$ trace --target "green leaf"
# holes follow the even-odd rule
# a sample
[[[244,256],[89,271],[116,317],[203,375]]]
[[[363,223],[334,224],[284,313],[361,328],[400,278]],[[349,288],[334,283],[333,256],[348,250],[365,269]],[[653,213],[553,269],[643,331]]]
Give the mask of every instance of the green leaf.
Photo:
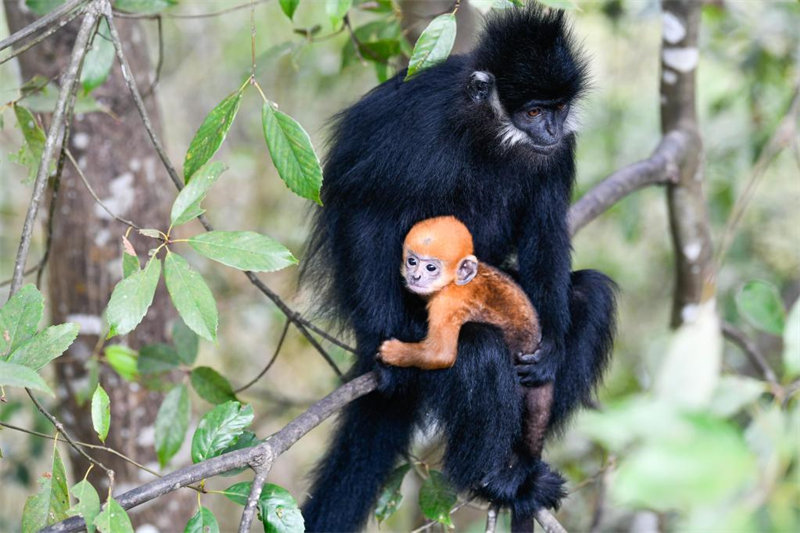
[[[134,273],[117,283],[112,293],[106,312],[106,317],[111,329],[109,336],[126,334],[133,330],[143,319],[152,302],[161,272],[161,263],[156,257],[152,257],[144,269]]]
[[[536,0],[540,3],[548,7],[560,10],[571,10],[578,9],[578,3],[574,0]]]
[[[407,73],[405,79],[410,79],[421,71],[441,62],[447,59],[455,41],[456,33],[456,19],[454,14],[448,13],[435,17],[420,36],[415,45],[410,59]]]
[[[212,511],[207,508],[201,506],[197,513],[189,520],[184,530],[184,533],[219,533],[219,525]]]
[[[63,4],[66,0],[25,0],[26,6],[36,15],[42,16],[48,13],[57,7]]]
[[[382,522],[395,513],[403,499],[401,488],[402,483],[405,476],[412,466],[406,463],[393,470],[380,492],[375,510],[375,516],[378,522]]]
[[[137,365],[138,353],[124,345],[110,345],[105,348],[105,355],[109,364],[121,377],[127,381],[136,381],[139,375],[137,371]]]
[[[193,270],[182,256],[170,251],[165,258],[165,281],[172,301],[186,325],[200,336],[210,341],[215,341],[218,322],[218,315],[215,301],[213,295],[200,274]]]
[[[190,245],[198,252],[204,256],[229,266],[246,271],[269,272],[281,269],[297,263],[296,259],[287,248],[269,237],[258,233],[247,231],[212,231],[188,238]]]
[[[110,423],[110,400],[108,395],[101,385],[97,385],[92,397],[91,408],[91,415],[93,427],[101,441],[105,442],[107,436],[109,431]]]
[[[222,494],[233,502],[243,506],[246,505],[247,499],[251,490],[252,482],[238,482],[224,490]]]
[[[721,377],[714,392],[709,407],[710,412],[720,417],[725,418],[732,416],[748,405],[753,403],[764,393],[768,391],[767,383],[751,378],[740,376],[731,375]]]
[[[5,355],[17,349],[21,344],[34,336],[42,317],[44,305],[42,295],[33,284],[27,284],[20,288],[0,309],[0,357]]]
[[[259,517],[264,526],[265,533],[292,533],[305,531],[305,527],[302,515],[295,500],[289,492],[277,485],[266,483],[263,487],[258,503],[259,509]],[[231,486],[222,493],[231,500],[240,505],[245,505],[252,486],[252,482],[240,482]]]
[[[45,392],[53,396],[54,394],[41,377],[33,370],[26,366],[10,363],[0,360],[0,386],[24,387]]]
[[[145,14],[153,14],[158,13],[172,6],[177,5],[178,0],[114,0],[114,7],[121,11]]]
[[[737,294],[735,299],[738,311],[750,324],[762,331],[780,336],[784,331],[785,313],[777,288],[768,282],[755,280],[746,283]]]
[[[262,122],[264,135],[273,163],[282,179],[291,190],[300,196],[321,204],[320,193],[323,178],[320,163],[311,143],[310,138],[303,128],[291,117],[273,108],[269,103],[265,103],[262,108]]]
[[[143,229],[137,229],[138,233],[144,236],[155,239],[162,239],[162,233],[160,230],[152,228],[145,228]]]
[[[172,207],[170,218],[172,226],[177,226],[190,221],[204,213],[206,211],[201,208],[200,204],[203,200],[212,186],[223,172],[227,169],[226,165],[220,162],[212,162],[204,165],[194,173],[186,186],[178,195]]]
[[[123,251],[122,258],[122,262],[123,278],[127,278],[141,269],[138,257],[127,253]]]
[[[191,142],[184,161],[184,178],[187,183],[195,172],[213,157],[223,142],[229,130],[238,111],[242,94],[241,89],[228,96],[207,115]]]
[[[234,443],[241,436],[243,431],[252,421],[254,416],[252,407],[248,405],[243,407],[239,402],[231,401],[219,405],[202,417],[192,439],[191,455],[194,463],[216,456],[223,450]]]
[[[293,17],[300,0],[279,0],[280,7],[286,16],[291,20],[293,20]]]
[[[64,466],[57,448],[56,448],[53,455],[52,472],[43,474],[39,481],[39,488],[36,493],[27,498],[22,515],[22,533],[34,533],[46,526],[68,518],[69,497]]]
[[[400,41],[396,39],[381,39],[379,40],[359,43],[359,49],[362,56],[366,59],[384,64],[391,58],[400,53]]]
[[[56,84],[50,83],[36,90],[35,92],[25,95],[24,102],[28,108],[33,112],[42,113],[52,113],[55,109],[60,89]],[[90,95],[81,93],[77,95],[74,108],[74,113],[79,114],[95,112],[102,112],[111,114],[111,109],[100,103]],[[53,168],[55,168],[55,162],[53,162]]]
[[[9,362],[23,365],[38,371],[52,360],[65,352],[78,335],[79,326],[72,322],[49,327],[24,343],[11,353],[7,360]]]
[[[682,431],[665,434],[661,438],[648,441],[647,445],[626,451],[624,459],[618,467],[611,489],[612,500],[619,506],[641,506],[660,511],[682,509],[686,510],[723,501],[741,490],[744,484],[755,483],[757,478],[757,462],[746,446],[740,430],[725,422],[703,415],[683,415],[684,424]]]
[[[266,483],[263,487],[259,500],[259,514],[264,527],[265,533],[293,533],[305,531],[305,527],[303,517],[295,499],[287,490],[277,485]]]
[[[330,19],[333,26],[338,27],[352,6],[353,0],[326,0],[325,9],[327,14]]]
[[[419,492],[419,504],[424,516],[427,518],[448,526],[452,526],[450,513],[457,500],[457,493],[447,481],[442,473],[432,469],[428,478],[423,482]]]
[[[800,299],[797,299],[793,305],[786,321],[783,336],[784,349],[783,358],[783,362],[785,377],[790,378],[800,375]]]
[[[94,519],[94,524],[101,533],[135,533],[130,520],[126,512],[113,498],[109,498],[104,506],[102,512]]]
[[[174,321],[172,329],[172,341],[179,358],[184,365],[192,365],[195,361],[198,353],[199,337],[189,328],[185,324],[179,317]]]
[[[100,502],[98,494],[92,485],[87,480],[82,480],[71,488],[70,493],[79,501],[67,510],[68,516],[81,516],[85,520],[87,533],[94,533],[95,530],[94,521],[96,517],[100,512]]]
[[[178,367],[181,361],[177,353],[173,347],[165,344],[151,344],[140,348],[137,367],[138,372],[143,375],[147,375],[156,374],[169,371]]]
[[[14,104],[14,110],[18,125],[23,135],[24,142],[16,155],[12,160],[19,164],[28,168],[28,173],[26,181],[32,181],[36,176],[46,140],[45,133],[29,109],[18,104]]]
[[[220,404],[232,400],[237,400],[234,392],[228,380],[213,369],[209,367],[202,366],[193,369],[190,375],[191,383],[194,389],[200,397],[213,404]]]
[[[88,51],[84,59],[80,80],[83,87],[84,93],[88,93],[105,82],[110,72],[115,60],[115,50],[111,40],[109,27],[106,18],[101,18],[96,33],[93,39],[91,48]]]
[[[180,383],[167,394],[158,411],[155,423],[155,446],[160,466],[163,468],[179,450],[184,440],[190,419],[190,400],[187,387]]]

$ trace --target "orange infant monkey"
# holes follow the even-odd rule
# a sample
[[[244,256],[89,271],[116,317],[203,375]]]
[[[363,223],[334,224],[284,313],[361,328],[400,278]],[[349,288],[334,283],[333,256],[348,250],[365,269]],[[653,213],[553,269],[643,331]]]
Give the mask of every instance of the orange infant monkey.
[[[404,240],[402,273],[408,290],[427,299],[428,321],[428,335],[423,341],[412,343],[391,339],[384,342],[379,349],[379,359],[389,365],[427,369],[443,369],[451,367],[455,363],[460,329],[467,322],[487,323],[499,327],[513,357],[534,353],[542,338],[537,314],[523,290],[506,274],[484,263],[479,263],[473,252],[473,243],[471,234],[464,224],[452,216],[424,219],[412,227]],[[552,383],[536,387],[524,389],[525,410],[524,435],[530,455],[540,457],[549,419],[552,400]]]

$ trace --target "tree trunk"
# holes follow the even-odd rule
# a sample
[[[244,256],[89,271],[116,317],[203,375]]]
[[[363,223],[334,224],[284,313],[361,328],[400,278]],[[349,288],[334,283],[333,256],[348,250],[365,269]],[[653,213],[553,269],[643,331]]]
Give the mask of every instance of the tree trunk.
[[[64,362],[55,364],[58,381],[59,417],[78,441],[97,442],[86,400],[79,406],[77,395],[86,396],[88,379],[87,364],[95,351],[102,324],[102,315],[114,286],[121,276],[121,237],[128,227],[111,218],[93,199],[70,163],[66,161],[55,203],[52,239],[47,272],[51,317],[54,324],[70,321],[80,323],[81,334],[63,358]],[[95,112],[75,115],[70,130],[69,147],[97,194],[115,214],[134,221],[142,227],[165,227],[174,193],[148,138],[123,79],[119,66],[115,65],[106,83],[92,94],[111,110],[111,114]],[[154,464],[154,421],[162,395],[123,381],[113,370],[101,364],[100,380],[111,399],[111,429],[105,444],[142,464]],[[37,74],[56,80],[67,62],[77,29],[77,20],[18,58],[24,82]],[[168,495],[158,506],[136,511],[132,515],[135,525],[151,524],[163,532],[181,527],[194,511],[194,498],[189,490]],[[164,289],[160,286],[153,305],[141,325],[127,337],[126,343],[134,348],[166,340],[168,327],[175,314]],[[116,20],[134,78],[140,81],[140,89],[145,94],[151,70],[143,32],[137,21]],[[89,450],[99,461],[116,471],[116,492],[152,479],[151,475],[110,454]],[[32,22],[33,17],[22,8],[23,2],[3,2],[11,33]],[[144,99],[154,127],[159,132],[161,120],[152,94]],[[107,478],[96,468],[89,478],[102,495],[107,489]],[[132,232],[129,238],[143,259],[151,244]],[[75,477],[81,477],[89,465],[73,453],[71,459]]]

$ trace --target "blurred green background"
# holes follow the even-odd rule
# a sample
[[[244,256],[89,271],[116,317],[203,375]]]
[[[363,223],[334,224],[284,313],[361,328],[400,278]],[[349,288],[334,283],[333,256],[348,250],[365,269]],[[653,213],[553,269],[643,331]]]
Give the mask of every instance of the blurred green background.
[[[580,414],[562,437],[548,445],[548,458],[567,475],[571,492],[557,518],[571,531],[800,531],[800,410],[796,372],[783,359],[789,352],[781,336],[765,332],[744,319],[735,296],[750,280],[763,280],[777,287],[786,315],[800,292],[800,155],[795,118],[790,140],[757,180],[748,206],[719,265],[717,307],[720,317],[746,333],[758,346],[778,375],[780,391],[770,386],[737,346],[725,342],[721,376],[711,402],[686,411],[653,390],[676,342],[669,326],[674,270],[664,190],[656,187],[631,195],[580,232],[573,242],[575,268],[599,268],[620,283],[619,320],[613,363],[600,394],[600,410]],[[720,247],[735,205],[753,179],[755,162],[787,111],[800,79],[800,6],[797,2],[716,0],[703,6],[697,88],[699,120],[705,149],[705,187],[715,247]],[[576,33],[591,58],[592,89],[581,105],[577,197],[618,168],[648,156],[659,142],[659,60],[661,17],[659,2],[646,0],[579,1],[572,13]],[[379,82],[374,66],[351,59],[343,69],[343,51],[350,43],[346,32],[312,42],[292,29],[321,26],[317,38],[333,32],[321,2],[302,0],[292,23],[274,1],[255,5],[257,77],[268,96],[306,128],[319,152],[324,155],[326,120]],[[208,19],[164,19],[164,65],[158,90],[166,144],[173,161],[180,161],[201,119],[250,73],[250,9]],[[277,238],[301,258],[309,226],[309,203],[291,194],[277,176],[264,145],[258,97],[249,90],[227,140],[216,157],[231,167],[204,205],[218,229],[253,229]],[[218,345],[202,342],[199,362],[217,368],[236,386],[247,382],[270,355],[282,328],[282,315],[239,274],[193,256],[193,262],[211,282],[221,315]],[[262,437],[276,430],[338,384],[331,371],[301,336],[292,331],[277,362],[261,382],[242,395],[256,410],[255,432]],[[52,443],[2,430],[0,434],[0,491],[0,531],[18,529],[21,504],[49,463]],[[0,134],[0,278],[9,277],[31,188],[26,169],[10,160],[22,142],[11,111],[3,107]],[[277,461],[269,479],[289,489],[299,501],[304,499],[308,472],[324,449],[330,421],[308,435]],[[415,501],[419,478],[407,477],[401,509],[382,529],[409,530],[420,524]],[[0,406],[0,419],[48,432],[18,394]],[[293,306],[304,307],[296,288],[296,268],[262,277]],[[20,80],[14,61],[0,66],[0,105],[16,98]],[[171,13],[201,13],[232,6],[233,1],[182,1]],[[481,530],[486,514],[465,508],[455,518],[458,529]],[[235,517],[236,508],[221,497],[203,499],[221,517]],[[684,341],[698,362],[706,355],[702,334]],[[354,9],[351,23],[357,28],[381,16]],[[143,23],[155,64],[157,36],[154,23]],[[782,337],[800,336],[800,323],[789,318]],[[30,257],[39,257],[44,245],[39,231]],[[334,353],[342,368],[350,364],[346,353]],[[211,480],[210,486],[223,489],[231,480]],[[172,188],[162,171],[160,186]],[[187,232],[201,229],[195,221]]]

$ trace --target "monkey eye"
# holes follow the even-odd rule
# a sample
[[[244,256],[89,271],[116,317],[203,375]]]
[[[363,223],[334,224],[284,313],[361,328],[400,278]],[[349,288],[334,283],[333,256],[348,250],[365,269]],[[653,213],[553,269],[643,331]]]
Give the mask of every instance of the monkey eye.
[[[560,103],[556,105],[556,109],[559,111],[563,111],[566,107],[566,104],[562,103]]]
[[[438,269],[437,268],[434,264],[430,264],[430,263],[426,265],[426,270],[430,272],[434,272]]]
[[[409,257],[407,260],[407,264],[410,266],[414,266],[417,264],[417,260],[413,257]]]
[[[541,109],[539,108],[534,108],[527,111],[527,115],[532,118],[535,117],[539,116],[541,113]]]

